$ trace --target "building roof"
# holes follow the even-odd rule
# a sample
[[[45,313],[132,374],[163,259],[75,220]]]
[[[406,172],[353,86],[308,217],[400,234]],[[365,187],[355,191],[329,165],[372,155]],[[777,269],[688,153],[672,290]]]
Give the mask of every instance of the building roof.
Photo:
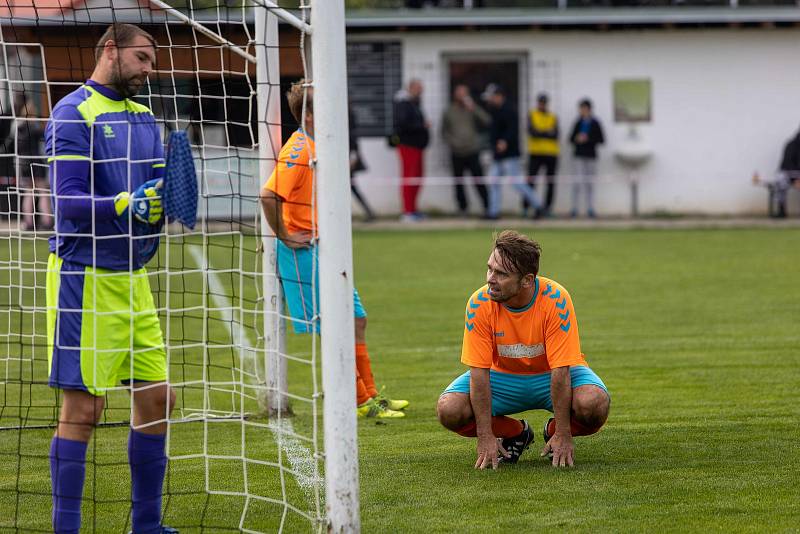
[[[675,25],[789,23],[800,22],[800,9],[794,6],[744,7],[672,7],[569,8],[565,9],[531,8],[477,9],[468,10],[438,9],[412,10],[352,10],[347,13],[347,29],[422,29],[475,27],[482,28],[500,28],[548,26],[554,27],[565,26],[629,25],[640,26],[671,24]]]
[[[347,10],[346,22],[348,30],[389,30],[482,28],[579,27],[606,26],[720,25],[741,24],[800,23],[800,8],[793,6],[702,7],[673,6],[669,7],[577,7],[564,9],[546,8],[425,9],[369,9]],[[167,17],[164,11],[148,0],[8,0],[0,5],[0,17],[13,20],[14,25],[97,25],[121,22],[146,24],[181,23],[174,17]],[[222,22],[241,23],[243,10],[239,8],[228,8],[221,11],[213,9],[195,11],[195,18],[202,22]],[[248,22],[253,21],[252,10],[247,10],[245,17]]]
[[[145,24],[158,24],[166,21],[180,23],[175,17],[167,17],[165,11],[149,0],[7,0],[0,4],[0,16],[5,24],[9,19],[12,24],[21,26],[40,25],[100,25],[121,22]],[[231,22],[240,22],[242,17],[242,8],[228,8],[219,12],[215,9],[197,10],[198,19],[216,23],[219,16],[228,17]]]
[[[81,11],[99,13],[105,10],[109,10],[111,4],[110,0],[103,1],[91,0],[9,0],[0,7],[0,16],[31,20],[44,19],[71,18]],[[148,9],[155,9],[149,1],[142,1],[133,0],[119,2],[114,6],[117,10],[123,3],[128,8],[134,7]]]

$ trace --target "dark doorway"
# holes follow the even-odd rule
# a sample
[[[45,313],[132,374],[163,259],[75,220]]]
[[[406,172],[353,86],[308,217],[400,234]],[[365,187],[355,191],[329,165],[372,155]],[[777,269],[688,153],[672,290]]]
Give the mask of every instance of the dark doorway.
[[[453,88],[460,83],[468,86],[474,100],[484,106],[484,104],[480,97],[488,84],[493,83],[501,85],[507,92],[508,101],[514,103],[515,107],[519,108],[521,94],[520,83],[520,68],[521,58],[508,56],[495,59],[489,57],[478,59],[470,59],[452,58],[449,62],[449,80],[448,95],[452,95]]]
[[[517,109],[519,116],[523,117],[526,111],[527,96],[525,86],[521,81],[525,79],[526,56],[522,55],[502,54],[503,55],[467,56],[452,56],[447,59],[449,80],[447,100],[444,104],[445,108],[449,104],[453,89],[456,85],[463,84],[467,85],[475,102],[486,109],[486,104],[481,97],[487,86],[492,83],[501,85],[507,93],[507,101]],[[524,121],[520,119],[520,139],[524,139],[523,132]],[[489,148],[488,131],[485,133],[484,148]]]

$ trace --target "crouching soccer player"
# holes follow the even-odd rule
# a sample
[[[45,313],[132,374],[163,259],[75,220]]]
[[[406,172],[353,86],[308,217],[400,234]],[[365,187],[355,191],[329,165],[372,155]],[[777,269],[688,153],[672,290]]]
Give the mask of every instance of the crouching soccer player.
[[[50,449],[53,507],[53,530],[57,533],[79,533],[87,444],[104,408],[105,392],[121,382],[130,385],[133,409],[128,448],[132,488],[132,529],[133,534],[171,533],[177,530],[161,526],[162,487],[167,461],[165,450],[166,423],[176,398],[167,384],[166,356],[160,326],[144,265],[157,246],[157,238],[132,239],[132,235],[156,234],[162,223],[160,192],[164,170],[164,156],[160,133],[150,109],[131,100],[144,83],[156,59],[156,43],[149,34],[133,25],[117,24],[108,28],[96,47],[96,68],[85,84],[62,99],[55,107],[45,135],[57,221],[55,237],[51,237],[47,281],[49,384],[63,391],[63,398],[58,425]]]
[[[545,423],[543,456],[552,454],[552,465],[557,466],[573,465],[573,437],[595,434],[606,421],[611,397],[602,381],[588,366],[580,349],[577,321],[570,296],[564,288],[554,281],[538,275],[540,252],[538,243],[515,231],[503,231],[496,239],[488,261],[487,284],[472,294],[467,305],[461,361],[471,368],[451,383],[440,397],[437,406],[438,417],[443,426],[464,436],[478,438],[476,468],[497,467],[499,463],[516,463],[535,437],[526,420],[513,419],[507,415],[534,409],[550,410],[555,415]]]
[[[295,131],[281,150],[275,169],[261,191],[261,202],[267,222],[277,237],[277,264],[285,297],[295,332],[307,333],[319,330],[319,323],[312,324],[314,314],[313,303],[320,300],[312,294],[312,290],[318,291],[318,265],[315,238],[316,213],[312,211],[314,188],[314,173],[311,163],[314,156],[313,91],[304,89],[304,81],[293,84],[287,95],[290,112],[300,124],[303,108],[304,90],[306,94],[305,119],[301,128]],[[355,340],[357,411],[359,417],[398,418],[404,417],[408,401],[388,398],[376,388],[366,343],[366,312],[354,287]]]

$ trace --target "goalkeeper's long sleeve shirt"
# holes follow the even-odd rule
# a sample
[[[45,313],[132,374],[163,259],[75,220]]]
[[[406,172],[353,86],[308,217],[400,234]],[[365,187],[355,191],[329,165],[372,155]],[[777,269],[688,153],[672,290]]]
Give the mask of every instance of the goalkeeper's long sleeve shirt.
[[[45,132],[46,153],[50,164],[50,176],[57,233],[50,239],[50,250],[66,261],[115,270],[140,269],[145,259],[139,250],[145,246],[143,239],[131,239],[128,216],[117,216],[113,198],[122,191],[133,191],[146,181],[164,176],[164,153],[161,135],[151,111],[145,106],[119,96],[113,91],[91,80],[62,99],[55,107]]]

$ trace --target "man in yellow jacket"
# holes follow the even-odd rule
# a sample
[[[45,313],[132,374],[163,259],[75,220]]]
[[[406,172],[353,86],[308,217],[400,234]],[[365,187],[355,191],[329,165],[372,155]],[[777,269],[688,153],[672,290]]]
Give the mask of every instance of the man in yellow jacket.
[[[529,112],[528,123],[528,150],[529,156],[528,183],[535,188],[535,177],[544,166],[547,186],[544,201],[544,215],[549,215],[552,207],[555,191],[555,181],[559,152],[559,130],[557,116],[548,110],[549,96],[545,93],[540,93],[537,98],[537,106]],[[526,214],[529,206],[523,198],[523,210]]]

